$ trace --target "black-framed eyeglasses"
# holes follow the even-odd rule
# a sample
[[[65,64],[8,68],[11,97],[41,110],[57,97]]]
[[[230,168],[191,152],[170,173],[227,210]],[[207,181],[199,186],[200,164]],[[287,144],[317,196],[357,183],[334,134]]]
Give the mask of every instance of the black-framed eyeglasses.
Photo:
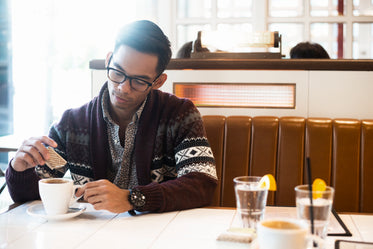
[[[114,68],[110,67],[107,67],[107,77],[113,82],[117,84],[121,84],[127,80],[128,78],[130,86],[133,90],[138,91],[144,92],[149,89],[148,88],[152,86],[154,82],[158,79],[159,75],[155,78],[155,80],[151,83],[142,79],[137,78],[128,76],[123,72]],[[110,64],[112,57],[110,57],[108,65],[110,65]]]

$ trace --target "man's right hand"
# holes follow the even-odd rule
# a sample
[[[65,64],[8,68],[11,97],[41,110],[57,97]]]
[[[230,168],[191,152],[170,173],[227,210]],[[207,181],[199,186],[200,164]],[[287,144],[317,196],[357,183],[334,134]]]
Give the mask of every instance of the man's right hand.
[[[46,136],[40,137],[33,137],[27,140],[25,140],[17,151],[13,160],[12,161],[11,165],[15,171],[25,171],[26,169],[34,167],[38,165],[44,165],[46,160],[48,160],[50,155],[47,149],[44,144],[54,147],[57,147],[57,143],[50,138]]]

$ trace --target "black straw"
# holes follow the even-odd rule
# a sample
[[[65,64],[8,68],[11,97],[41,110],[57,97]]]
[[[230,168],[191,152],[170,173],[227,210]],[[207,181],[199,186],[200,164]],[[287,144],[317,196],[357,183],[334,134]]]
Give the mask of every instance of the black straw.
[[[308,157],[307,156],[306,161],[308,180],[309,195],[310,201],[310,212],[311,230],[311,234],[314,234],[314,211],[313,204],[312,187],[312,180],[311,169],[310,158]],[[315,242],[314,243],[315,245]]]

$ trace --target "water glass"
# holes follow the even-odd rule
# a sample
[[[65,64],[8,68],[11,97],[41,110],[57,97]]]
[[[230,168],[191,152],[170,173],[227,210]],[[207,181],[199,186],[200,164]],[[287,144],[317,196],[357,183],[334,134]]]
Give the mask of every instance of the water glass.
[[[333,202],[334,194],[334,188],[327,186],[325,191],[312,191],[313,214],[314,224],[314,234],[324,239],[325,239],[327,235],[327,231],[330,218],[331,210]],[[301,185],[295,187],[296,197],[297,217],[302,220],[308,223],[311,229],[311,222],[310,199],[310,193],[308,185]]]
[[[239,214],[243,229],[244,228],[249,228],[256,229],[258,222],[263,219],[267,199],[268,191],[266,188],[260,188],[259,183],[261,177],[251,176],[241,176],[233,179],[236,199],[236,205],[238,214]]]

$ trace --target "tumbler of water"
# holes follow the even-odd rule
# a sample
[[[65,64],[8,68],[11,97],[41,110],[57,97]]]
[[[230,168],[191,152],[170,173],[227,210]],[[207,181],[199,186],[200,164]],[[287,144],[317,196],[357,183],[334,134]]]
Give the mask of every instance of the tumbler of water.
[[[334,193],[334,189],[327,186],[324,191],[312,191],[313,216],[314,222],[314,230],[315,234],[323,239],[325,239],[327,235],[327,231],[330,218],[331,210],[333,201]],[[297,214],[298,219],[300,219],[308,223],[311,228],[310,190],[308,185],[301,185],[295,187],[296,198]]]
[[[243,228],[249,228],[256,229],[258,222],[263,219],[267,199],[268,191],[266,188],[260,188],[259,183],[261,177],[251,176],[241,176],[233,179],[235,191],[237,212],[241,219],[242,224]]]

